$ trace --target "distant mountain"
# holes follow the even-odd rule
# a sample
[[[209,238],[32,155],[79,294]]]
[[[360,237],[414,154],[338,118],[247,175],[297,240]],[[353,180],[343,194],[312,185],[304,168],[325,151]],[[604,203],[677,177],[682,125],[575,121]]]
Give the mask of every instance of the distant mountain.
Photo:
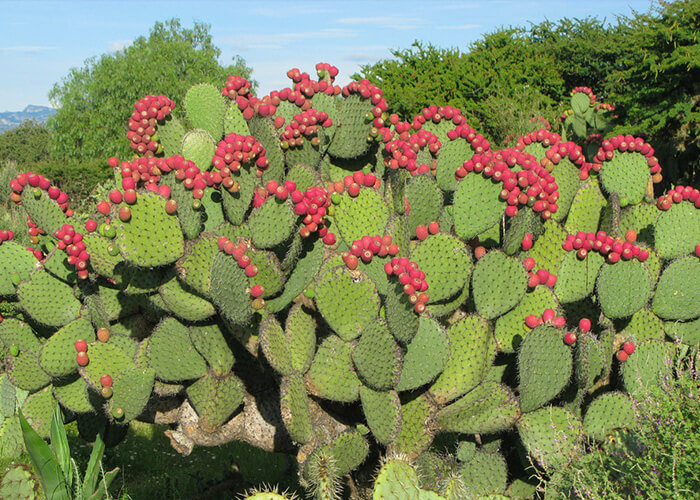
[[[0,112],[0,133],[16,127],[26,120],[34,120],[40,123],[44,123],[48,118],[56,112],[56,109],[44,106],[28,105],[23,111],[15,112]]]

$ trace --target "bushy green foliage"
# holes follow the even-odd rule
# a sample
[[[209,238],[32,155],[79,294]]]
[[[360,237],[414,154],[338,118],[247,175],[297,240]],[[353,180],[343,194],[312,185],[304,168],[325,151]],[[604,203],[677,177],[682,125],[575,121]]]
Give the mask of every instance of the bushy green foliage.
[[[15,128],[4,132],[0,134],[0,162],[5,162],[10,161],[15,162],[24,168],[30,168],[33,163],[47,160],[49,156],[49,132],[45,126],[32,120],[26,120]],[[5,188],[4,183],[2,188]]]
[[[122,139],[126,131],[126,123],[133,110],[133,103],[145,94],[167,94],[181,104],[186,90],[193,84],[203,82],[220,82],[232,73],[249,77],[251,70],[241,58],[234,58],[233,64],[223,66],[217,61],[222,52],[213,44],[209,26],[195,22],[193,28],[183,28],[177,18],[164,22],[157,22],[148,35],[139,37],[128,47],[112,54],[106,54],[86,60],[82,68],[74,68],[60,83],[56,83],[49,94],[50,101],[59,109],[50,120],[48,126],[51,132],[51,146],[55,161],[94,159],[128,153],[128,146]]]

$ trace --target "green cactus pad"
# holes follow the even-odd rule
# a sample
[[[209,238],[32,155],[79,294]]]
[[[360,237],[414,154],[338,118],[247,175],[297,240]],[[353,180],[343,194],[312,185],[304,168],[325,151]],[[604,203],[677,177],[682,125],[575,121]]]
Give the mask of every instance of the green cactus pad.
[[[283,423],[293,441],[303,444],[309,441],[313,434],[313,430],[309,402],[303,378],[301,374],[295,371],[283,377],[280,383],[280,404]]]
[[[535,242],[533,246],[529,251],[521,253],[522,258],[532,257],[536,262],[538,269],[545,269],[551,273],[557,275],[559,267],[567,252],[562,248],[562,244],[565,240],[567,235],[566,231],[556,222],[550,219],[544,223],[544,232]]]
[[[286,325],[285,334],[288,340],[291,356],[291,364],[294,369],[303,375],[310,367],[314,356],[316,345],[316,326],[313,318],[310,314],[306,312],[306,308],[298,304],[292,307],[287,318]]]
[[[401,425],[399,433],[396,438],[388,448],[388,451],[392,453],[402,453],[411,458],[415,458],[427,449],[432,442],[435,432],[434,426],[430,422],[433,412],[433,408],[426,395],[421,395],[402,403],[401,410]]]
[[[123,410],[124,416],[120,419],[120,423],[126,423],[138,417],[144,410],[147,404],[154,386],[155,378],[155,370],[148,368],[142,369],[135,366],[113,379],[113,394],[108,403],[108,414],[113,415],[118,408]]]
[[[95,272],[106,277],[113,277],[119,264],[123,263],[123,259],[117,250],[114,256],[110,254],[110,249],[115,245],[113,241],[95,233],[88,233],[83,236],[83,242],[85,243],[87,252],[90,253],[90,264]],[[115,250],[118,247],[114,246]]]
[[[408,181],[405,188],[405,195],[408,199],[410,208],[408,220],[409,224],[409,230],[413,233],[418,225],[426,225],[430,222],[438,220],[443,206],[443,195],[435,180],[430,175],[417,175]]]
[[[597,279],[596,291],[601,309],[606,316],[613,319],[629,317],[646,305],[652,292],[652,278],[649,272],[643,264],[635,259],[628,261],[620,261],[614,264],[606,264],[602,266]]]
[[[18,465],[7,468],[0,484],[0,497],[6,500],[32,500],[39,499],[39,484],[36,479],[30,471],[28,466],[25,467]]]
[[[232,225],[239,225],[243,223],[246,214],[250,208],[253,197],[257,179],[254,170],[244,168],[232,173],[232,177],[239,185],[239,191],[234,193],[221,189],[223,211],[226,218]]]
[[[343,159],[352,159],[361,156],[367,152],[371,143],[367,140],[373,123],[366,119],[366,114],[370,112],[374,106],[369,99],[364,99],[356,93],[344,99],[338,113],[338,127],[327,151],[331,156]]]
[[[6,359],[6,372],[11,382],[18,388],[27,391],[34,392],[50,384],[51,380],[50,376],[42,369],[37,356],[29,352],[20,352],[20,356],[13,356]]]
[[[332,401],[351,402],[357,400],[361,383],[353,368],[352,355],[353,345],[334,335],[330,335],[321,342],[318,348],[312,364],[305,378],[306,386],[309,393]]]
[[[406,217],[395,214],[390,217],[386,230],[386,234],[392,237],[392,241],[399,246],[399,252],[398,256],[403,257],[408,256],[411,238]]]
[[[181,122],[172,114],[168,116],[163,124],[158,124],[157,129],[158,136],[166,157],[182,154],[182,140],[186,132],[185,128]]]
[[[599,176],[603,187],[608,193],[617,193],[623,205],[640,203],[645,196],[650,180],[650,173],[646,157],[641,152],[621,151],[615,151],[612,159],[603,163]]]
[[[522,242],[528,232],[537,240],[544,232],[544,226],[541,218],[537,213],[532,210],[519,210],[515,216],[508,219],[508,227],[504,234],[503,241],[503,250],[509,255],[520,253]]]
[[[206,130],[200,129],[192,129],[183,136],[181,148],[183,156],[188,160],[192,161],[202,171],[209,169],[216,150],[216,141]]]
[[[504,458],[497,452],[490,453],[477,449],[471,461],[463,464],[459,469],[459,473],[464,483],[465,489],[469,498],[494,498],[494,495],[500,495],[504,493],[506,489],[508,476],[507,466]]]
[[[317,132],[321,142],[318,146],[314,146],[309,139],[305,139],[302,145],[288,148],[285,154],[287,165],[306,165],[314,168],[319,165],[323,149],[328,140],[322,127]]]
[[[308,188],[321,185],[321,179],[318,171],[304,164],[296,164],[290,168],[287,174],[286,180],[294,182],[296,185],[296,189],[305,192]]]
[[[660,257],[664,259],[670,259],[684,256],[693,252],[696,246],[700,241],[700,209],[696,208],[690,201],[683,201],[679,203],[673,203],[670,209],[661,212],[657,220],[654,233],[656,249]]]
[[[437,416],[437,421],[442,431],[455,432],[467,434],[487,434],[506,430],[512,426],[520,415],[520,410],[518,402],[511,390],[507,386],[491,381],[484,381],[460,399],[442,409]]]
[[[205,299],[199,296],[186,286],[184,286],[176,279],[172,279],[159,288],[159,293],[164,303],[170,311],[180,318],[186,321],[202,321],[208,319],[216,313],[214,305]]]
[[[353,359],[358,375],[365,385],[377,391],[382,391],[391,389],[398,383],[401,372],[402,358],[402,352],[389,330],[385,320],[379,319],[365,324],[362,328],[360,339],[353,352]]]
[[[634,397],[640,397],[656,388],[664,386],[670,380],[672,355],[668,344],[662,341],[652,340],[647,340],[636,345],[635,352],[622,364],[622,380],[627,393]]]
[[[405,353],[399,382],[395,389],[399,391],[412,390],[424,385],[435,379],[444,369],[450,353],[450,347],[448,337],[446,332],[435,319],[423,314],[419,320],[418,331],[409,344]]]
[[[89,362],[86,367],[79,368],[79,372],[89,385],[98,390],[102,387],[99,379],[104,375],[108,374],[114,379],[129,370],[135,367],[132,357],[114,343],[110,341],[104,343],[97,341],[88,344],[88,352]]]
[[[527,293],[515,308],[497,319],[495,327],[495,337],[498,349],[503,352],[512,353],[516,351],[520,345],[523,339],[531,329],[525,324],[526,317],[530,315],[541,316],[546,309],[558,310],[558,302],[551,289],[544,286],[539,286]]]
[[[0,422],[0,458],[13,459],[18,458],[24,450],[23,435],[18,416],[15,415]]]
[[[492,227],[500,221],[505,209],[505,202],[499,197],[503,184],[495,182],[477,173],[470,173],[459,182],[454,195],[454,225],[456,234],[463,239],[468,240]]]
[[[454,191],[459,183],[455,176],[457,170],[467,161],[473,156],[474,152],[468,142],[461,139],[450,140],[442,144],[438,158],[436,170],[436,179],[440,188],[445,191]]]
[[[58,204],[48,196],[47,192],[38,188],[31,188],[29,186],[22,191],[21,198],[21,202],[27,214],[36,225],[40,228],[48,235],[52,235],[65,224],[68,223],[68,219]],[[40,193],[39,198],[35,197],[34,192]]]
[[[557,279],[554,289],[558,299],[563,303],[569,303],[578,301],[592,294],[594,290],[598,273],[605,260],[598,252],[589,252],[587,256],[583,259],[579,259],[575,251],[566,253],[558,270]]]
[[[600,441],[604,441],[607,436],[617,429],[631,429],[636,427],[636,416],[632,400],[626,394],[619,392],[608,392],[597,397],[587,408],[583,421],[583,429],[587,437]]]
[[[210,366],[213,373],[217,376],[222,376],[230,372],[234,364],[235,360],[234,356],[219,326],[215,322],[210,324],[198,326],[194,325],[189,327],[189,333],[190,339],[195,348],[204,358]]]
[[[436,317],[444,317],[449,315],[454,312],[468,299],[470,290],[468,283],[460,292],[443,301],[429,304],[425,310]]]
[[[582,183],[579,177],[579,169],[575,166],[566,158],[555,165],[551,172],[554,177],[558,187],[559,197],[557,202],[558,206],[558,210],[551,217],[557,221],[562,221],[568,214],[575,196],[579,189]]]
[[[8,318],[0,322],[0,345],[9,350],[13,344],[19,347],[20,353],[27,352],[38,355],[41,349],[42,344],[29,325],[15,318]]]
[[[387,323],[392,334],[398,342],[404,345],[410,342],[418,330],[419,322],[418,315],[414,312],[414,307],[409,301],[403,289],[403,285],[397,282],[393,283],[390,282],[387,291],[384,304],[385,308]]]
[[[334,437],[329,449],[336,460],[337,471],[341,475],[348,474],[359,467],[366,458],[369,452],[369,445],[367,441],[359,431],[355,429],[351,429],[340,433]]]
[[[471,256],[465,244],[456,237],[443,233],[438,233],[419,243],[410,254],[410,260],[416,262],[420,270],[426,273],[425,279],[429,286],[428,293],[430,297],[429,303],[435,303],[449,298],[464,289],[468,284],[472,270]]]
[[[653,203],[641,203],[625,208],[621,214],[619,224],[619,230],[621,235],[625,235],[628,230],[634,230],[637,234],[637,241],[652,244],[654,243],[654,234],[656,230],[657,221],[662,213]],[[674,245],[676,240],[682,235],[674,232],[673,239],[670,243]],[[690,226],[682,226],[685,231]],[[674,228],[674,231],[680,231],[680,228]],[[675,203],[672,208],[676,206]]]
[[[185,188],[184,182],[175,178],[174,174],[162,176],[161,185],[168,185],[171,189],[170,197],[177,202],[177,216],[182,232],[186,239],[194,239],[199,235],[203,228],[203,210],[195,208],[193,200],[192,191]]]
[[[362,188],[358,196],[353,198],[348,194],[343,194],[341,203],[337,205],[334,217],[340,237],[349,245],[366,235],[383,235],[389,219],[390,210],[380,194],[372,188]]]
[[[344,266],[339,266],[324,271],[315,286],[315,301],[318,309],[335,333],[344,340],[350,340],[359,336],[363,326],[377,317],[380,304],[380,299],[376,289],[376,285],[363,273],[353,273]]]
[[[323,261],[324,245],[320,238],[310,244],[306,244],[298,260],[296,265],[289,276],[284,286],[282,293],[277,297],[268,301],[266,305],[268,310],[272,312],[279,312],[292,302],[316,277]]]
[[[114,224],[117,229],[117,236],[115,240],[124,259],[136,266],[143,267],[156,267],[172,263],[181,257],[184,251],[184,245],[183,236],[177,218],[167,214],[165,210],[165,199],[157,193],[140,193],[136,204],[130,206],[131,212],[131,219],[127,222],[119,222]]]
[[[198,378],[202,377],[206,371],[206,363],[203,357],[198,353],[189,336],[188,328],[173,318],[167,318],[156,327],[150,338],[149,347],[149,357],[151,366],[155,369],[157,378],[167,382],[173,382]]]
[[[39,436],[45,439],[49,437],[52,418],[56,401],[49,386],[28,396],[21,408],[22,413],[29,423]]]
[[[76,268],[68,263],[66,253],[56,248],[47,255],[43,262],[44,269],[61,280],[71,285],[75,284],[78,281]]]
[[[275,197],[269,197],[260,208],[254,210],[250,215],[248,219],[248,223],[252,234],[252,239],[253,243],[256,247],[266,249],[271,248],[287,240],[295,226],[297,218],[293,210],[291,201],[281,202]]]
[[[518,258],[510,257],[499,251],[491,251],[477,261],[472,277],[472,290],[475,306],[478,313],[488,319],[492,319],[505,313],[517,305],[525,294],[527,287],[527,273]]]
[[[467,316],[450,326],[447,331],[449,342],[450,353],[445,368],[429,390],[436,402],[444,404],[466,393],[478,385],[484,378],[495,356],[495,344],[491,327],[485,319],[476,315]]]
[[[233,257],[219,252],[214,258],[211,273],[211,284],[210,295],[213,302],[225,320],[234,325],[243,325],[248,322],[252,314],[250,298],[247,291],[248,279]]]
[[[95,341],[95,332],[90,322],[85,319],[78,318],[59,330],[49,338],[42,348],[40,356],[40,362],[44,370],[53,377],[57,378],[66,376],[77,371],[75,342],[81,338],[89,342]]]
[[[77,376],[66,380],[55,381],[53,385],[53,394],[57,401],[65,408],[75,413],[86,413],[91,412],[95,409],[90,400],[87,382],[81,377]]]
[[[17,289],[20,307],[37,322],[50,327],[61,327],[78,317],[81,304],[75,297],[71,287],[43,270],[38,270],[32,274],[29,280],[21,282]]]
[[[204,189],[204,194],[200,201],[201,201],[201,205],[199,209],[201,211],[202,217],[204,223],[203,230],[207,232],[215,231],[221,224],[225,222],[225,218],[223,210],[223,203],[221,190],[213,187],[208,187]]]
[[[180,279],[186,284],[202,295],[209,296],[211,284],[211,275],[212,265],[214,258],[219,252],[217,241],[217,235],[206,233],[201,235],[199,239],[192,244],[188,246],[184,256],[177,262],[177,267]]]
[[[231,101],[226,110],[223,120],[224,134],[228,135],[232,133],[245,136],[251,135],[248,125],[235,101]]]
[[[402,458],[393,458],[385,461],[376,478],[373,491],[373,500],[393,500],[401,498],[409,499],[420,499],[421,491],[419,487],[419,480],[415,470],[410,463]]]
[[[291,350],[287,336],[279,323],[273,315],[267,315],[260,324],[259,335],[260,346],[267,360],[274,369],[283,376],[291,375],[293,371]]]
[[[187,388],[187,396],[200,418],[199,424],[205,432],[214,432],[224,424],[243,401],[245,390],[243,384],[239,378],[232,374],[222,378],[213,377],[209,375],[202,377]]]
[[[393,441],[397,436],[400,429],[401,421],[401,403],[397,391],[375,391],[365,386],[361,386],[359,393],[363,411],[368,425],[375,439],[382,444],[387,445]]]
[[[140,300],[138,296],[130,295],[125,295],[121,290],[107,286],[99,286],[99,294],[96,301],[99,301],[101,309],[100,313],[106,315],[105,317],[110,321],[114,321],[121,317],[125,317],[134,314],[138,311]]]
[[[223,135],[224,123],[224,116],[226,112],[226,102],[219,89],[212,85],[203,83],[192,87],[187,91],[184,102],[187,117],[193,128],[204,129],[216,140],[220,139]]]
[[[649,309],[642,309],[631,317],[630,321],[620,333],[625,340],[629,340],[638,343],[648,339],[664,340],[666,334],[664,322]]]
[[[23,399],[27,395],[26,391],[18,390],[12,383],[6,374],[2,373],[0,376],[0,423],[2,423],[3,419],[8,418],[14,415],[18,404],[18,400],[20,397],[20,393],[24,393],[21,403]]]
[[[528,412],[541,407],[559,394],[568,384],[572,374],[573,364],[571,349],[563,341],[564,331],[545,325],[540,325],[531,331],[523,340],[518,351],[518,368],[520,384],[520,396],[522,411]]]
[[[146,269],[140,268],[129,267],[123,266],[123,274],[128,280],[128,284],[122,293],[129,295],[142,294],[149,294],[157,291],[160,286],[174,278],[175,273],[172,267]]]
[[[581,421],[569,411],[560,407],[547,406],[533,412],[523,414],[517,424],[518,431],[522,442],[530,458],[538,465],[546,470],[552,470],[566,466],[575,458],[583,452],[582,440],[583,434]]]
[[[700,344],[700,318],[696,319],[697,320],[682,323],[680,322],[666,322],[665,324],[667,336],[675,341],[677,340],[684,344],[693,347]]]
[[[31,272],[35,267],[38,261],[25,247],[13,241],[5,242],[0,245],[0,296],[8,297],[16,294],[16,284],[29,278]]]
[[[597,231],[600,218],[600,214],[603,207],[606,203],[598,185],[594,180],[590,180],[580,187],[571,204],[565,225],[566,231],[573,234],[579,231],[587,232],[593,232]]]
[[[592,387],[595,380],[601,373],[603,369],[603,365],[608,361],[603,359],[603,353],[600,343],[594,336],[589,333],[582,333],[578,335],[577,346],[574,355],[574,375],[578,386],[582,391],[586,392]]]

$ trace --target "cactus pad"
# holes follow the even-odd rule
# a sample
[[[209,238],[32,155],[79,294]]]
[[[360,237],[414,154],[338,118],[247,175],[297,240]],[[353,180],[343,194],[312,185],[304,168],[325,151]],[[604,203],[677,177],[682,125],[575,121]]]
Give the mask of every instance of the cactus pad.
[[[652,287],[652,278],[649,272],[643,264],[635,259],[628,261],[620,261],[614,264],[604,264],[599,273],[596,288],[599,304],[604,314],[611,318],[624,318],[632,315],[646,305],[651,295]]]
[[[155,370],[159,380],[170,382],[193,379],[202,377],[206,370],[206,362],[198,352],[190,339],[188,328],[174,318],[167,318],[156,327],[149,341],[149,356],[151,365]]]
[[[482,257],[476,264],[472,277],[472,291],[477,312],[488,319],[492,319],[505,313],[517,305],[525,294],[527,286],[527,273],[518,259],[506,256],[502,251],[491,251]]]
[[[430,303],[438,302],[448,298],[461,291],[468,284],[472,269],[471,257],[464,243],[455,237],[444,233],[438,233],[419,243],[412,251],[410,259],[418,264],[419,269],[426,274],[425,279],[429,285]]]
[[[359,341],[353,352],[353,359],[358,375],[365,385],[375,390],[381,391],[391,389],[398,383],[401,372],[402,353],[400,348],[389,331],[385,320],[381,319],[367,323],[363,327]]]
[[[415,389],[432,381],[443,371],[449,356],[450,348],[447,334],[437,321],[426,315],[421,315],[417,332],[407,347],[404,357],[400,380],[396,387],[398,391],[410,390]]]
[[[77,318],[81,304],[75,297],[71,287],[42,270],[33,273],[28,281],[20,283],[17,289],[17,293],[21,307],[28,315],[41,324],[52,327],[60,327]]]
[[[467,240],[474,237],[497,224],[503,215],[505,208],[505,202],[498,197],[502,188],[502,184],[495,182],[479,174],[471,173],[458,183],[454,196],[454,225],[457,235],[461,238]]]
[[[75,342],[81,338],[89,342],[95,341],[95,332],[90,322],[82,318],[78,318],[57,331],[45,344],[42,349],[39,359],[43,369],[51,376],[57,378],[64,377],[77,371],[77,366],[75,360],[76,355]]]
[[[318,348],[312,364],[306,375],[306,386],[309,393],[332,401],[351,402],[358,398],[361,383],[354,370],[352,359],[352,346],[349,342],[345,342],[335,335],[330,335],[321,342]]]
[[[654,237],[657,252],[662,259],[670,259],[680,257],[692,253],[700,240],[700,210],[689,201],[683,201],[679,203],[673,203],[669,209],[661,213],[656,221]]]
[[[187,394],[200,418],[200,425],[206,432],[214,432],[227,421],[232,414],[243,402],[244,388],[240,379],[232,374],[220,378],[207,375],[199,379],[187,388]]]
[[[598,396],[589,406],[586,411],[583,421],[583,428],[587,437],[602,441],[616,429],[632,428],[636,427],[636,418],[632,400],[626,394],[619,392],[610,392]]]
[[[302,375],[298,372],[293,372],[287,376],[283,377],[280,385],[281,411],[283,422],[290,436],[295,442],[303,444],[309,441],[313,434],[313,430],[308,396],[307,394]]]
[[[583,434],[581,421],[577,417],[567,410],[559,407],[548,406],[532,412],[523,414],[517,425],[521,440],[531,459],[538,465],[546,470],[553,470],[567,465],[583,451],[582,442]]]
[[[485,381],[458,400],[442,409],[437,416],[437,422],[442,430],[450,432],[457,432],[467,434],[487,434],[502,431],[510,428],[520,415],[520,409],[517,400],[512,392],[507,386],[491,381]]]

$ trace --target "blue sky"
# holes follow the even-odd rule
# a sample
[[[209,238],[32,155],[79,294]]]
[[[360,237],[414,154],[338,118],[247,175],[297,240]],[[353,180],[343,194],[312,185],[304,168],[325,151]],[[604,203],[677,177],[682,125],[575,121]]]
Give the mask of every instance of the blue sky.
[[[53,84],[66,76],[71,67],[80,67],[87,58],[123,48],[138,36],[146,35],[155,22],[179,16],[183,26],[191,27],[194,21],[210,24],[214,42],[222,51],[221,62],[230,62],[232,57],[240,54],[254,71],[253,76],[259,83],[259,95],[290,85],[284,73],[293,66],[312,73],[316,62],[328,62],[340,68],[339,83],[344,84],[359,67],[391,56],[390,49],[409,47],[414,40],[429,42],[438,47],[467,49],[469,43],[498,27],[557,20],[563,17],[578,18],[593,16],[614,22],[616,14],[630,15],[633,10],[647,12],[653,3],[649,0],[520,1],[498,0],[451,1],[363,1],[223,1],[82,1],[0,0],[0,111],[19,111],[29,104],[50,105],[47,94]]]

